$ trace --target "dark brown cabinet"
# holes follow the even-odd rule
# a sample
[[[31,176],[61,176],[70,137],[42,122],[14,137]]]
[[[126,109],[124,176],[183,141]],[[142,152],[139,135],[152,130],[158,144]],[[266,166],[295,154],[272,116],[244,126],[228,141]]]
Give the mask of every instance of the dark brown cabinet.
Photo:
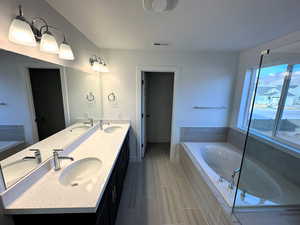
[[[114,225],[116,220],[119,205],[122,193],[123,185],[127,170],[129,162],[129,148],[128,144],[129,139],[127,135],[123,144],[108,182],[98,207],[96,213],[85,213],[51,214],[39,214],[17,215],[13,215],[15,225],[22,225],[26,224],[37,225],[51,225],[55,224],[59,225],[72,224],[97,225]]]

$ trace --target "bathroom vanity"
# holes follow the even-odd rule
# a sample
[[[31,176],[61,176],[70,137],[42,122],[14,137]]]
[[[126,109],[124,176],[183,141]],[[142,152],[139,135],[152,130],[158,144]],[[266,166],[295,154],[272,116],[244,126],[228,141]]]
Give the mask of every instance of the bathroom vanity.
[[[5,84],[2,88],[1,96],[0,153],[0,212],[12,217],[16,225],[21,224],[59,224],[66,223],[113,225],[116,218],[129,159],[128,134],[130,127],[129,121],[102,121],[102,88],[100,75],[92,71],[88,72],[43,61],[0,49],[1,60],[0,83]],[[17,112],[22,112],[22,118]],[[14,90],[20,90],[17,94]]]
[[[57,171],[54,170],[53,159],[50,159],[51,166],[50,170],[35,183],[4,208],[4,213],[12,215],[15,225],[22,224],[61,224],[63,223],[74,224],[78,223],[85,224],[113,225],[115,222],[124,182],[129,161],[128,132],[130,127],[128,123],[108,125],[101,130],[97,124],[90,132],[89,136],[82,140],[75,148],[67,150],[68,156],[74,158],[74,161],[66,160],[61,160],[61,169]],[[65,155],[63,153],[58,154]]]

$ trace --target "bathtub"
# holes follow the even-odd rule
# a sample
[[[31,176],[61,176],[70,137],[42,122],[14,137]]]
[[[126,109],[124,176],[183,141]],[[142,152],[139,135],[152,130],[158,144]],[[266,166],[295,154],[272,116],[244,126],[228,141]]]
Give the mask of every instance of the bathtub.
[[[229,143],[197,143],[187,142],[182,144],[184,150],[203,176],[210,182],[221,195],[229,207],[232,207],[233,205],[238,177],[238,173],[235,177],[234,182],[234,188],[228,188],[232,178],[233,171],[239,168],[241,163],[242,155],[241,151],[240,151]],[[279,185],[271,172],[257,161],[250,159],[246,159],[242,173],[248,176],[241,176],[240,183],[237,195],[236,206],[276,205],[282,195],[280,185]]]
[[[21,141],[0,141],[0,153],[15,147],[25,142]]]

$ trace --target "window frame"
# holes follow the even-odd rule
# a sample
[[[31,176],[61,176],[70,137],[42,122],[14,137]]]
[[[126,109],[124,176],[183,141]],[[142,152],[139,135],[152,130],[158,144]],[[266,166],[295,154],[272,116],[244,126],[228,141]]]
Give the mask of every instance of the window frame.
[[[255,129],[251,128],[249,130],[250,134],[266,140],[272,140],[288,146],[295,152],[295,147],[298,153],[300,153],[300,144],[298,144],[278,136],[278,132],[280,127],[280,123],[282,118],[289,89],[291,80],[292,79],[293,71],[294,66],[299,64],[293,63],[295,64],[287,64],[287,69],[285,72],[286,74],[284,78],[282,89],[280,94],[280,98],[277,109],[273,128],[272,129],[272,134],[269,136]],[[250,119],[250,109],[254,106],[252,101],[254,100],[253,95],[254,97],[254,91],[256,84],[258,81],[258,74],[259,68],[251,68],[246,71],[246,76],[248,72],[250,76],[248,80],[249,84],[244,84],[244,88],[248,88],[247,92],[242,93],[247,95],[245,104],[240,106],[246,108],[243,110],[242,121],[238,124],[238,128],[243,131],[246,132],[249,125]],[[276,65],[271,65],[274,66]]]

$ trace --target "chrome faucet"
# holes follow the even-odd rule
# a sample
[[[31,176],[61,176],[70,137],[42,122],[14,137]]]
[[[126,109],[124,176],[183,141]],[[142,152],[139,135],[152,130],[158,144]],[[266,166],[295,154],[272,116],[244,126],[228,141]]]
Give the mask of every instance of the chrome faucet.
[[[91,118],[89,118],[88,121],[84,122],[84,124],[90,125],[92,128],[94,125],[94,120]]]
[[[231,176],[231,180],[228,186],[230,188],[228,189],[233,189],[235,184],[235,179],[236,173],[237,175],[240,171],[240,168],[238,168],[234,170]]]
[[[25,160],[29,160],[33,159],[36,160],[37,164],[39,164],[43,161],[42,160],[41,154],[39,149],[32,149],[28,150],[34,152],[34,156],[27,156],[22,159]]]
[[[64,159],[68,159],[72,161],[74,161],[74,158],[73,157],[63,156],[59,156],[59,153],[57,153],[63,151],[63,149],[54,149],[53,152],[54,168],[55,171],[57,171],[61,169],[61,167],[60,160]]]
[[[99,125],[100,125],[100,129],[103,130],[103,125],[110,125],[110,122],[106,121],[106,123],[104,120],[100,120]]]

